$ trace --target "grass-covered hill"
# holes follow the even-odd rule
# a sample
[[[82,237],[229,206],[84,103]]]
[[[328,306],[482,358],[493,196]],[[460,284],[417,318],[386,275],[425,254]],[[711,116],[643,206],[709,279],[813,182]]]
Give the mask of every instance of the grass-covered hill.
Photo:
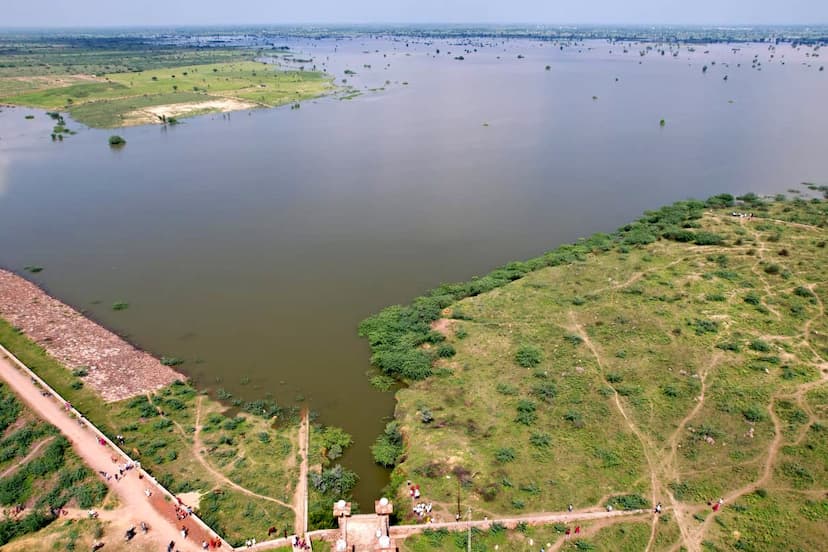
[[[374,362],[383,375],[403,379],[395,419],[374,447],[379,462],[395,466],[392,483],[404,515],[408,515],[406,480],[417,482],[440,519],[453,519],[459,498],[464,516],[469,505],[478,517],[592,508],[649,508],[661,501],[665,512],[636,521],[584,523],[583,538],[565,542],[583,549],[666,550],[817,550],[828,536],[828,322],[823,305],[828,301],[828,202],[817,200],[763,202],[751,194],[738,202],[724,194],[704,202],[686,201],[652,212],[612,235],[597,235],[523,263],[512,263],[472,282],[442,286],[407,306],[390,307],[360,326],[372,345]],[[410,550],[453,550],[463,539],[432,533],[408,541]],[[479,536],[479,546],[526,546],[528,532]],[[565,526],[537,538],[563,540]],[[722,498],[725,506],[715,513],[707,503]]]

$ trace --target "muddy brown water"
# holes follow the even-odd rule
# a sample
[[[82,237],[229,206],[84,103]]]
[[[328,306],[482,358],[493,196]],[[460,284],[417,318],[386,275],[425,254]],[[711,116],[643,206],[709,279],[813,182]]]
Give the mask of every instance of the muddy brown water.
[[[282,403],[306,402],[327,423],[343,426],[356,440],[343,461],[361,475],[356,499],[369,505],[387,481],[387,472],[373,465],[368,447],[394,411],[393,395],[372,389],[368,381],[369,349],[355,333],[360,320],[388,304],[403,303],[440,282],[469,279],[509,260],[526,258],[597,231],[611,231],[647,209],[680,199],[729,192],[778,193],[805,181],[828,182],[824,129],[828,127],[828,75],[800,51],[781,45],[772,61],[765,45],[743,45],[736,54],[725,44],[672,56],[625,54],[601,41],[562,51],[546,43],[518,41],[490,44],[455,61],[462,48],[447,42],[424,44],[360,39],[294,43],[335,74],[360,88],[387,88],[349,100],[323,99],[300,107],[199,117],[171,129],[150,126],[119,130],[129,143],[118,151],[106,146],[110,131],[85,129],[57,144],[48,137],[52,123],[39,111],[5,108],[0,115],[0,264],[19,272],[34,263],[45,271],[28,277],[152,353],[186,359],[181,369],[202,386],[249,400],[270,394]],[[762,71],[750,68],[755,53],[763,60]],[[127,311],[111,310],[114,301],[129,302]]]

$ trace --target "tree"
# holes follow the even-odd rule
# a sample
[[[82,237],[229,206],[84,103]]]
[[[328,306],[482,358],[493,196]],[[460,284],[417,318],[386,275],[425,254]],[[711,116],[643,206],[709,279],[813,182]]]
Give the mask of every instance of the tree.
[[[126,140],[122,137],[117,135],[112,135],[109,139],[109,145],[113,147],[121,147],[125,145],[126,144]]]
[[[384,432],[377,439],[371,448],[374,458],[377,463],[386,467],[393,467],[397,463],[403,452],[403,438],[396,421],[392,421],[386,425]]]

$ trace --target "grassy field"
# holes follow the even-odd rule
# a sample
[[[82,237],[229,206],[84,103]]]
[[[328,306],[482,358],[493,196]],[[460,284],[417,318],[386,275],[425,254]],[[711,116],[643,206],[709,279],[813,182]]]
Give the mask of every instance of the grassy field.
[[[249,402],[238,401],[229,396],[224,397],[236,405],[231,413],[222,404],[199,393],[188,384],[176,383],[149,396],[141,396],[114,403],[106,403],[94,392],[83,385],[83,374],[71,372],[26,337],[0,318],[0,342],[51,385],[112,439],[119,435],[123,436],[125,450],[141,461],[142,465],[173,493],[197,493],[200,497],[199,514],[231,543],[237,544],[252,536],[263,541],[270,526],[288,529],[293,527],[293,510],[278,502],[290,504],[298,471],[296,459],[298,418],[294,409],[281,409],[273,400]]]
[[[620,550],[645,550],[650,532],[649,524],[643,521],[635,522],[626,521],[608,526],[599,523],[559,524],[540,526],[524,525],[515,530],[508,530],[496,524],[488,530],[473,529],[471,534],[472,550],[476,552],[485,552],[499,550],[519,552],[534,552],[542,548],[549,550],[554,543],[562,542],[562,550],[583,550],[609,552],[616,552]],[[468,532],[450,532],[446,530],[427,530],[423,534],[410,537],[403,542],[401,550],[405,552],[466,551],[468,544]],[[570,537],[566,537],[566,529],[570,529]],[[579,533],[574,534],[577,526]],[[663,523],[668,526],[669,521]]]
[[[0,37],[0,103],[34,107],[70,114],[77,121],[92,127],[107,128],[162,122],[162,118],[175,120],[205,113],[278,106],[324,95],[333,89],[332,79],[322,73],[306,71],[282,71],[277,66],[251,61],[260,55],[276,58],[290,55],[282,49],[254,50],[166,45],[139,35],[92,35],[45,34],[41,36],[6,34]]]
[[[802,200],[766,203],[748,195],[743,206],[731,207],[733,198],[722,196],[703,202],[684,202],[647,215],[611,236],[598,235],[524,263],[514,263],[469,283],[444,286],[406,307],[393,307],[362,324],[361,333],[370,339],[377,368],[408,383],[398,394],[396,416],[402,437],[391,482],[399,504],[408,504],[406,481],[419,483],[425,501],[434,502],[437,519],[453,519],[459,498],[463,513],[470,506],[477,517],[584,508],[648,508],[661,501],[666,509],[661,521],[615,524],[584,536],[577,549],[613,550],[670,549],[679,543],[690,549],[723,550],[816,549],[828,536],[828,381],[828,319],[824,311],[828,265],[828,202]],[[455,550],[459,536],[438,537],[408,539],[409,550]],[[707,504],[722,497],[726,501],[718,514]],[[731,216],[733,208],[755,214],[753,219]],[[490,551],[498,541],[493,536],[481,549]],[[506,531],[498,539],[524,538]]]
[[[76,33],[69,34],[49,33],[26,33],[16,34],[5,32],[0,38],[0,78],[9,77],[57,76],[76,74],[101,75],[109,73],[132,72],[167,67],[208,63],[234,62],[250,58],[256,53],[245,49],[180,47],[161,43],[141,35],[125,33],[114,34]]]
[[[55,111],[68,111],[74,119],[89,126],[106,128],[160,122],[162,115],[177,118],[210,112],[259,107],[271,107],[300,101],[326,94],[332,87],[330,78],[320,72],[282,71],[271,65],[249,61],[227,63],[187,65],[125,73],[109,73],[96,77],[68,76],[65,83],[56,78],[30,77],[0,78],[0,102],[40,108]]]

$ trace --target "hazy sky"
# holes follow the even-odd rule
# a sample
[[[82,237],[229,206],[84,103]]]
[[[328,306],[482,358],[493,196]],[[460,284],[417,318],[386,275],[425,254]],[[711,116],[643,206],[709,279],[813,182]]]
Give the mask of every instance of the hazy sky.
[[[483,0],[0,0],[0,27],[17,26],[116,26],[210,24],[349,23],[416,23],[439,22],[525,23],[682,24],[772,24],[797,23],[828,24],[828,0]]]

